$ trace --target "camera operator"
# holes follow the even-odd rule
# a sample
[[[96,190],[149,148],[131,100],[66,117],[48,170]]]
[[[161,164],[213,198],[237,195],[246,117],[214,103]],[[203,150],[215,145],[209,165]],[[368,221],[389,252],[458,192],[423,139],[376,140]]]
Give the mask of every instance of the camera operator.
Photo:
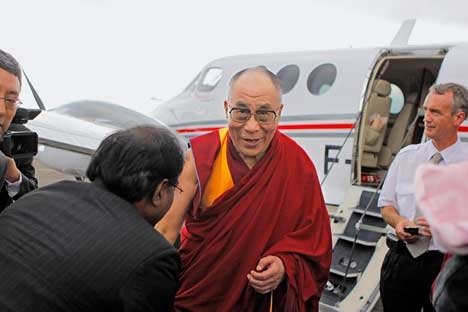
[[[11,203],[26,193],[37,188],[37,180],[35,177],[35,170],[32,164],[33,157],[18,159],[14,159],[6,156],[0,150],[0,212]],[[11,123],[15,115],[18,105],[22,103],[19,99],[21,87],[21,69],[17,61],[9,54],[0,49],[0,136],[2,136],[9,130],[20,130],[18,127],[26,128],[22,125],[14,125],[10,128]]]

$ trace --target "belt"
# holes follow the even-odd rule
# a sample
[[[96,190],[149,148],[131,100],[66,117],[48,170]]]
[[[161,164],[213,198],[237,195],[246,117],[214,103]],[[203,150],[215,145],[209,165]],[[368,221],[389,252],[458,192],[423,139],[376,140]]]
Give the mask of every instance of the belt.
[[[406,247],[406,245],[402,240],[398,240],[396,241],[387,237],[386,242],[387,245],[390,250],[391,251],[400,254],[406,254],[411,255]]]
[[[401,240],[396,241],[387,237],[386,242],[387,245],[390,250],[390,251],[403,255],[408,255],[412,257],[411,253],[409,251],[406,246],[405,242]],[[439,251],[435,250],[429,250],[424,253],[430,255],[434,254],[443,254]]]

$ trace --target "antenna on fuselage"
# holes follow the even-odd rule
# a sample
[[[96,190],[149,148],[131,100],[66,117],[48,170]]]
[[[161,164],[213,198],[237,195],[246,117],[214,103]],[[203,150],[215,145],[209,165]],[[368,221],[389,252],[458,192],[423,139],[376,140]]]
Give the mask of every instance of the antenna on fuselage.
[[[417,19],[408,19],[404,21],[403,21],[402,25],[393,39],[391,43],[392,46],[397,45],[408,45],[409,38],[414,27],[416,20]]]

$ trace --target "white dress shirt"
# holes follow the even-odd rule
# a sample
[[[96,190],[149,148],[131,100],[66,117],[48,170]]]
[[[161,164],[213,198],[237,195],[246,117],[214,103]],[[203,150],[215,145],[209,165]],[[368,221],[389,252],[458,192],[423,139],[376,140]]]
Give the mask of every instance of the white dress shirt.
[[[389,169],[379,197],[378,207],[391,206],[396,208],[400,215],[409,220],[414,220],[416,212],[415,190],[414,183],[415,172],[420,165],[429,161],[433,154],[440,152],[443,158],[439,165],[443,165],[462,162],[468,160],[468,144],[462,143],[459,138],[456,143],[441,151],[437,151],[431,140],[424,143],[414,145],[410,145],[402,149],[396,156]],[[433,240],[430,241],[429,250],[443,250],[440,246],[436,246]],[[394,229],[390,232],[395,234]]]
[[[6,189],[8,193],[10,198],[13,198],[19,192],[21,183],[22,183],[22,175],[20,172],[19,178],[17,181],[13,182],[9,182],[9,181],[5,179],[6,185]]]

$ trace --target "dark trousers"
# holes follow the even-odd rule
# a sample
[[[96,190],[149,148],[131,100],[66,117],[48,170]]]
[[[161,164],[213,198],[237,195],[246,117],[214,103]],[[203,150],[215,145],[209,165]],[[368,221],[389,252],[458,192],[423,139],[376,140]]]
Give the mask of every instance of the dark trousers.
[[[430,300],[431,285],[439,273],[443,258],[443,254],[437,251],[429,251],[414,259],[407,249],[405,244],[402,240],[397,242],[387,239],[387,244],[389,248],[382,265],[380,281],[380,293],[383,306],[385,312],[401,311],[410,311],[420,312],[423,307],[425,311],[435,311]]]

